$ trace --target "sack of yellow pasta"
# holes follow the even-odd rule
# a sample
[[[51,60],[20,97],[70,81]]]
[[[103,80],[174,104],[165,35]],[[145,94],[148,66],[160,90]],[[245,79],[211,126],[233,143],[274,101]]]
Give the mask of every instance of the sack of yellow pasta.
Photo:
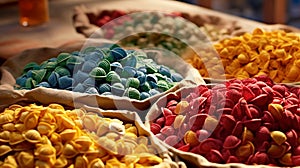
[[[15,98],[15,102],[6,104],[0,111],[0,123],[1,127],[0,136],[1,143],[0,148],[0,167],[70,167],[79,168],[96,167],[100,168],[109,167],[172,167],[186,167],[184,163],[178,159],[175,155],[153,140],[151,133],[145,129],[137,113],[126,111],[105,111],[98,108],[85,106],[79,107],[62,106],[57,101],[47,105],[43,100],[37,101],[31,100],[29,98],[24,101],[26,96],[22,96],[19,98]]]

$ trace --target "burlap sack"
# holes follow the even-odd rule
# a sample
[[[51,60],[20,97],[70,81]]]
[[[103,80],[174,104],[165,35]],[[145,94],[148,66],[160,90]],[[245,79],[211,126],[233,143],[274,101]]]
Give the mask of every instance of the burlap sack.
[[[116,6],[115,2],[107,3],[99,5],[95,5],[89,8],[84,5],[74,7],[73,24],[74,27],[77,32],[82,34],[86,37],[90,37],[93,38],[94,34],[100,27],[96,25],[97,20],[102,12],[106,10],[120,10],[124,11],[128,13],[137,12],[149,11],[168,12],[181,12],[182,16],[185,20],[194,24],[200,27],[207,25],[213,25],[216,30],[226,30],[226,34],[227,34],[224,38],[244,33],[245,31],[237,20],[230,19],[225,16],[221,17],[210,13],[206,13],[207,9],[202,8],[197,6],[199,10],[197,13],[192,10],[188,10],[196,6],[193,6],[182,3],[182,8],[179,9],[175,7],[172,7],[171,3],[180,3],[178,2],[156,2],[142,1],[124,1],[122,2],[117,2],[121,4]],[[123,5],[127,6],[134,3],[133,7],[124,8]],[[141,5],[135,5],[139,3]]]
[[[150,144],[154,146],[157,151],[157,155],[163,159],[163,162],[160,164],[153,167],[161,168],[185,168],[187,167],[185,163],[179,160],[179,158],[173,153],[163,146],[154,138],[152,133],[146,129],[142,122],[137,113],[125,110],[104,110],[96,107],[92,107],[85,105],[78,107],[73,106],[74,103],[72,103],[63,106],[67,109],[81,108],[88,112],[96,113],[101,116],[108,118],[115,118],[120,120],[126,123],[130,123],[136,126],[139,135],[148,137],[150,141]],[[61,104],[60,100],[55,100],[49,103],[48,99],[48,95],[38,95],[39,99],[32,99],[36,96],[33,94],[40,94],[37,92],[30,94],[32,95],[25,94],[21,94],[15,93],[19,95],[12,99],[11,95],[5,94],[5,90],[0,90],[1,100],[7,98],[6,104],[0,106],[0,112],[4,111],[5,108],[13,104],[18,104],[24,106],[28,105],[33,103],[46,106],[53,103]]]
[[[8,100],[12,100],[17,97],[24,96],[33,100],[39,100],[44,97],[48,97],[45,101],[49,103],[57,101],[64,105],[71,106],[79,106],[86,105],[99,107],[103,109],[123,109],[140,112],[140,116],[144,119],[146,113],[159,97],[169,92],[175,91],[181,87],[199,84],[203,84],[204,82],[202,78],[197,71],[190,65],[186,63],[180,58],[177,56],[168,56],[162,55],[157,51],[146,51],[153,53],[148,55],[159,64],[163,64],[172,68],[183,75],[184,80],[165,92],[151,97],[144,100],[136,100],[125,97],[111,96],[107,96],[91,94],[86,94],[64,90],[45,88],[41,87],[30,90],[14,90],[15,79],[21,75],[23,67],[28,63],[33,61],[39,63],[53,57],[55,57],[61,52],[81,51],[80,49],[94,44],[98,45],[108,41],[102,40],[102,41],[90,39],[86,41],[81,41],[63,46],[58,48],[41,48],[24,51],[24,52],[6,61],[1,68],[2,70],[2,77],[0,81],[0,91],[4,92],[0,96],[0,105],[5,105]]]
[[[204,24],[209,24],[221,29],[227,28],[228,35],[223,38],[240,35],[246,32],[250,32],[254,29],[258,27],[263,28],[267,30],[272,30],[279,29],[284,30],[287,32],[300,32],[297,28],[280,24],[271,24],[271,25],[258,22],[228,14],[204,8],[196,5],[192,5],[176,1],[166,1],[146,0],[142,1],[136,0],[128,0],[126,1],[109,1],[96,3],[89,6],[82,5],[74,7],[73,25],[77,32],[82,34],[87,37],[91,37],[94,32],[100,28],[95,25],[100,13],[105,10],[121,10],[127,12],[149,11],[170,12],[181,12],[184,18],[200,27],[206,25]]]
[[[181,160],[185,162],[189,162],[193,167],[209,167],[224,168],[228,168],[232,167],[239,168],[249,167],[250,168],[257,167],[262,168],[266,167],[267,168],[271,168],[271,166],[263,165],[249,165],[238,163],[222,164],[209,162],[206,158],[198,154],[197,154],[190,152],[185,152],[177,149],[172,146],[169,145],[160,140],[161,139],[156,138],[160,143],[171,151],[175,153]],[[169,100],[175,97],[185,98],[189,94],[194,91],[195,87],[185,87],[187,88],[182,88],[174,92],[168,94],[164,96],[159,99],[158,100],[155,105],[152,106],[148,113],[146,117],[145,125],[147,129],[150,129],[150,125],[160,114],[160,108],[162,107],[166,107],[167,100]],[[206,86],[211,87],[215,86],[215,84],[209,84]]]

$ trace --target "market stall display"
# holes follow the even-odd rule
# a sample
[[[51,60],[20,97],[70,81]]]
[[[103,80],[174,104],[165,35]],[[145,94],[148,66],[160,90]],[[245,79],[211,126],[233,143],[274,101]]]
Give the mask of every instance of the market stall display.
[[[75,6],[72,20],[75,30],[86,37],[86,41],[79,41],[54,48],[39,48],[25,51],[7,60],[0,69],[0,166],[9,167],[180,167],[289,167],[300,166],[299,126],[300,122],[300,88],[296,85],[300,78],[298,74],[300,66],[298,59],[299,30],[285,25],[268,25],[173,1],[141,1],[130,0],[126,1],[99,2],[91,7]]]

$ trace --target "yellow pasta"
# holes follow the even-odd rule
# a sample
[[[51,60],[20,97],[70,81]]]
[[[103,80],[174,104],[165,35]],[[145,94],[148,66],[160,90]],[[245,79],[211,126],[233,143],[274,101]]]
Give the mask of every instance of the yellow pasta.
[[[220,68],[213,68],[216,66],[220,66],[217,61],[213,61],[206,52],[201,57],[196,54],[194,56],[185,58],[185,60],[199,70],[199,73],[204,77],[216,78],[209,74],[220,74],[216,77],[237,78],[241,79],[258,76],[259,75],[266,75],[276,82],[280,83],[300,81],[300,77],[299,73],[300,67],[300,36],[296,33],[288,33],[281,30],[266,31],[257,27],[252,33],[246,33],[240,36],[225,39],[214,45],[224,67],[224,74],[221,74]],[[200,60],[204,58],[209,60],[207,61]]]
[[[22,106],[14,104],[4,110],[0,114],[0,167],[24,167],[28,168],[39,167],[69,167],[80,168],[95,167],[99,168],[110,167],[145,167],[157,165],[163,162],[163,159],[156,155],[156,147],[150,142],[149,137],[138,134],[137,127],[131,124],[124,124],[120,119],[103,118],[93,113],[89,113],[83,109],[79,109],[67,110],[62,106],[58,104],[51,104],[48,106],[39,106],[35,104],[31,104],[27,106]]]

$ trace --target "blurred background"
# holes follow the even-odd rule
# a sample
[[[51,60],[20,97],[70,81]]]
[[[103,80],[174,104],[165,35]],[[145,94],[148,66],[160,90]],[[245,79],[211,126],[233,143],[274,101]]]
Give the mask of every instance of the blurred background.
[[[214,10],[242,17],[249,19],[255,20],[261,22],[273,24],[276,23],[286,24],[300,28],[300,0],[177,0],[187,3],[202,6]],[[17,3],[19,0],[0,0],[0,5],[3,6],[13,3]],[[62,1],[71,1],[69,0],[59,0]]]
[[[75,41],[84,39],[83,35],[76,32],[75,27],[74,29],[72,18],[74,14],[74,7],[78,5],[87,4],[91,5],[100,2],[110,3],[126,1],[128,0],[49,0],[49,10],[50,21],[45,24],[39,26],[23,27],[19,25],[19,19],[18,0],[0,0],[0,33],[0,63],[2,58],[8,58],[26,49],[41,47],[56,47],[61,46],[67,43],[71,43]],[[264,23],[275,24],[284,24],[300,28],[300,0],[156,0],[159,1],[180,1],[186,3],[187,5],[180,3],[173,3],[179,8],[190,7],[190,4],[203,7],[217,11],[253,20]],[[155,0],[147,0],[152,2]],[[34,3],[36,0],[32,0]]]
[[[199,5],[205,7],[222,12],[254,20],[261,22],[268,23],[279,23],[294,26],[300,28],[300,0],[181,0],[184,2],[192,4]]]

